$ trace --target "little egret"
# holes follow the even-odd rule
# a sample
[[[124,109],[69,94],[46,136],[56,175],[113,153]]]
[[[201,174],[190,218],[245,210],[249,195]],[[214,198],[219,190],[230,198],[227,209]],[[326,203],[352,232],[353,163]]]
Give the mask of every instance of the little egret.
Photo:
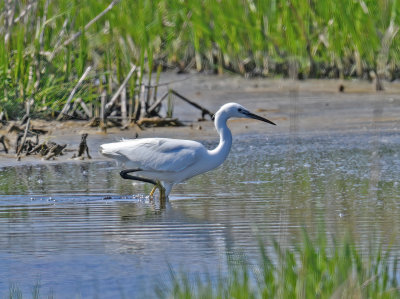
[[[157,187],[160,191],[160,198],[167,198],[174,184],[182,182],[190,178],[213,169],[222,164],[227,157],[232,144],[232,135],[230,130],[227,125],[227,120],[232,117],[256,119],[270,124],[275,125],[272,121],[252,113],[237,103],[227,103],[218,110],[214,117],[214,124],[220,136],[220,140],[218,145],[214,150],[209,150],[200,143],[195,141],[163,138],[148,138],[127,140],[123,140],[119,142],[104,144],[100,145],[100,151],[104,156],[112,158],[126,165],[129,169],[121,171],[120,175],[125,179],[132,179],[151,183],[155,185],[150,194],[152,197]],[[136,172],[138,176],[128,175],[132,172]]]

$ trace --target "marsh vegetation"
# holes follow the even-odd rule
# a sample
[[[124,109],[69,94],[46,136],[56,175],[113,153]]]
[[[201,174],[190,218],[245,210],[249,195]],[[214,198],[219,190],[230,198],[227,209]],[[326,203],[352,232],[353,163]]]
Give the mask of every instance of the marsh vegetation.
[[[58,117],[74,110],[77,117],[95,117],[101,114],[101,99],[106,102],[106,113],[117,101],[121,107],[121,117],[126,115],[131,120],[146,116],[140,106],[150,107],[158,98],[156,85],[162,70],[177,69],[182,73],[192,69],[216,73],[233,72],[248,76],[289,76],[295,78],[344,78],[348,77],[394,79],[398,77],[399,48],[398,29],[400,7],[395,0],[381,1],[368,0],[356,1],[301,1],[295,0],[283,1],[271,0],[263,1],[247,0],[220,1],[110,0],[67,1],[33,0],[8,0],[0,2],[0,37],[4,42],[0,43],[0,112],[3,119],[11,119],[23,116],[26,104],[30,106],[31,113],[44,117]]]

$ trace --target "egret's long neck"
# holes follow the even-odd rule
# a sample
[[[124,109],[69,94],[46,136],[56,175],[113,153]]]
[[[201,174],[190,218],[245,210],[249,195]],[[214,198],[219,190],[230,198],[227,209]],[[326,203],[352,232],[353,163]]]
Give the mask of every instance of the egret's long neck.
[[[232,135],[230,130],[227,125],[227,121],[228,117],[222,113],[217,113],[215,117],[215,126],[220,136],[220,141],[218,146],[213,150],[209,151],[210,156],[212,157],[216,167],[222,163],[226,158],[229,153],[232,143]]]

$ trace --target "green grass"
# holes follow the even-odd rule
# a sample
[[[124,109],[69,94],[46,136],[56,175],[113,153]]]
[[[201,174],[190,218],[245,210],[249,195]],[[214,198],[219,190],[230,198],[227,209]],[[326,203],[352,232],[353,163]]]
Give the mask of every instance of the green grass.
[[[160,298],[189,299],[193,298],[212,299],[232,298],[239,299],[266,298],[400,298],[400,289],[398,259],[390,250],[380,248],[373,251],[365,252],[354,245],[348,237],[339,241],[334,239],[328,244],[325,234],[320,233],[315,240],[311,240],[308,234],[304,231],[302,241],[292,249],[285,249],[275,242],[272,249],[267,250],[260,241],[260,254],[258,262],[250,263],[246,258],[245,254],[227,254],[226,274],[221,273],[214,277],[205,273],[195,277],[184,270],[178,273],[170,269],[170,281],[166,280],[159,282],[155,281],[156,286],[155,293]],[[41,295],[40,282],[36,282],[32,289],[32,298],[58,298],[52,291],[48,296]],[[8,298],[24,298],[22,293],[17,284],[10,284]]]
[[[379,249],[366,255],[348,239],[337,242],[333,239],[333,244],[328,246],[326,238],[321,236],[313,242],[307,233],[304,233],[302,243],[294,249],[285,249],[275,242],[274,251],[270,252],[260,245],[260,259],[257,265],[252,265],[242,258],[228,257],[228,271],[226,275],[219,274],[217,279],[205,278],[190,278],[188,274],[171,271],[171,283],[162,285],[156,292],[160,298],[234,298],[238,299],[257,298],[399,298],[400,292],[398,265],[398,257],[391,254],[390,250]]]
[[[133,62],[150,75],[160,65],[165,68],[178,66],[183,69],[192,67],[198,70],[209,70],[219,73],[228,71],[245,75],[288,76],[290,72],[301,77],[368,77],[371,71],[390,79],[397,78],[399,73],[400,41],[398,37],[400,5],[394,0],[329,1],[275,0],[223,0],[219,1],[201,0],[170,1],[162,0],[121,0],[109,11],[90,26],[84,27],[110,4],[112,0],[91,0],[83,1],[16,0],[0,2],[0,36],[2,40],[0,44],[0,108],[10,119],[23,115],[21,107],[27,99],[34,98],[34,112],[60,111],[70,92],[89,65],[94,68],[76,95],[92,106],[98,105],[98,96],[104,88],[110,98],[128,73]],[[143,71],[139,77],[133,76],[128,84],[128,97],[137,99],[138,85],[142,83]],[[81,32],[72,42],[67,42],[72,35]]]

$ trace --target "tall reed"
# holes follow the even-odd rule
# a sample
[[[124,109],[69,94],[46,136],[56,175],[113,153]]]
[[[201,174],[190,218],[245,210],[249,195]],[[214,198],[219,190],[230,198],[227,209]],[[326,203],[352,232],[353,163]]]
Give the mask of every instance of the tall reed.
[[[205,0],[168,1],[164,0],[90,0],[84,1],[17,0],[0,2],[0,36],[4,42],[0,43],[0,109],[11,119],[23,114],[22,104],[32,97],[35,101],[33,112],[61,111],[70,92],[88,66],[92,66],[93,70],[76,95],[88,103],[97,101],[102,88],[106,88],[109,96],[116,90],[134,64],[150,74],[161,64],[164,69],[176,66],[183,70],[193,67],[200,71],[209,70],[218,73],[229,71],[251,76],[255,75],[272,76],[278,75],[304,77],[368,77],[373,73],[389,79],[397,78],[399,74],[400,42],[398,37],[400,5],[394,0],[377,1],[373,0],[348,1],[252,0],[211,1]],[[129,97],[133,99],[141,81],[134,76],[127,87]]]

